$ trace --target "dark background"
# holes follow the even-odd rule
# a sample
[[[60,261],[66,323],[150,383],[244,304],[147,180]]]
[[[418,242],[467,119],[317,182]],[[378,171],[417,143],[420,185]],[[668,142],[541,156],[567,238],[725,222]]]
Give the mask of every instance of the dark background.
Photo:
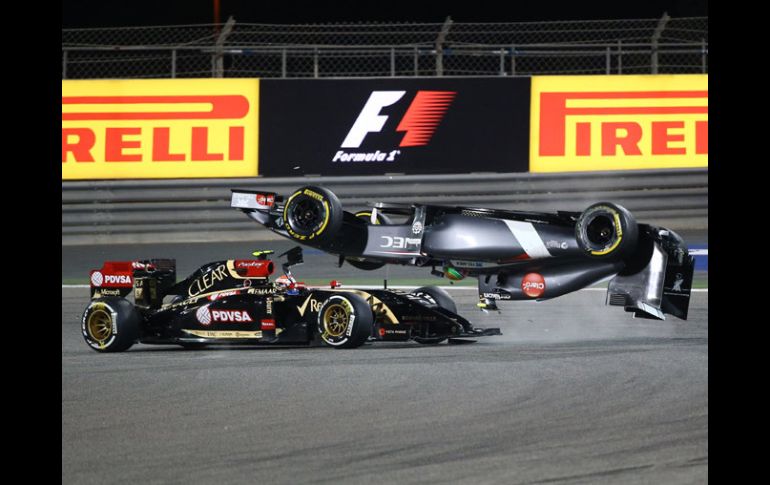
[[[393,0],[342,0],[334,2],[278,0],[220,0],[220,18],[223,23],[231,14],[237,22],[258,23],[305,23],[383,21],[441,22],[448,16],[459,22],[509,22],[522,21],[657,18],[666,12],[673,17],[707,16],[707,2],[703,0],[651,0],[635,2],[611,0],[577,1],[505,1],[479,0],[471,2],[432,2]],[[62,28],[156,25],[168,25],[213,23],[214,0],[62,0]]]
[[[260,174],[265,176],[334,175],[358,175],[392,173],[460,173],[494,171],[523,172],[528,171],[530,78],[440,79],[326,80],[262,80],[260,86]],[[457,91],[456,95],[427,145],[415,147],[398,147],[406,132],[395,131],[418,90]],[[367,134],[360,148],[341,148],[342,143],[374,90],[406,90],[405,95],[396,103],[381,109],[380,114],[389,116],[382,130]],[[394,162],[332,162],[335,153],[339,150],[351,153],[382,151],[387,152],[394,149],[401,151]]]

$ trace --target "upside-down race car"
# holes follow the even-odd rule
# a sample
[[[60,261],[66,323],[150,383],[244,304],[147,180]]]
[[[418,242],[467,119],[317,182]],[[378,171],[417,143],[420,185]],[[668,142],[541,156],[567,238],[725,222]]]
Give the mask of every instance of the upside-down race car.
[[[591,205],[584,211],[547,213],[433,205],[374,203],[369,210],[353,213],[344,211],[336,195],[325,187],[305,186],[284,197],[275,193],[234,189],[230,204],[277,234],[339,256],[341,266],[345,260],[359,269],[374,270],[388,263],[431,267],[433,274],[455,280],[469,276],[478,277],[479,307],[483,310],[496,309],[498,300],[551,299],[610,278],[606,304],[622,306],[637,317],[663,319],[667,313],[686,320],[688,311],[694,263],[683,240],[674,231],[637,222],[628,210],[614,203],[602,202]],[[402,222],[394,223],[390,217],[402,217]]]
[[[213,344],[267,344],[308,345],[319,342],[335,348],[352,348],[360,346],[368,340],[399,341],[413,340],[423,344],[436,344],[447,340],[451,343],[468,343],[477,337],[500,334],[499,329],[477,329],[456,313],[455,303],[446,291],[437,287],[418,288],[410,293],[384,289],[368,290],[342,289],[333,280],[329,288],[310,289],[295,280],[290,270],[291,266],[302,263],[302,249],[297,247],[285,253],[287,260],[283,265],[284,275],[272,283],[269,278],[275,266],[267,257],[272,251],[255,252],[256,259],[219,261],[205,264],[182,281],[176,282],[175,260],[156,259],[128,262],[105,262],[101,268],[90,272],[91,301],[82,315],[82,335],[90,347],[99,352],[117,352],[126,350],[137,342],[148,344],[177,344],[187,348],[198,348]],[[133,292],[134,304],[127,298]]]

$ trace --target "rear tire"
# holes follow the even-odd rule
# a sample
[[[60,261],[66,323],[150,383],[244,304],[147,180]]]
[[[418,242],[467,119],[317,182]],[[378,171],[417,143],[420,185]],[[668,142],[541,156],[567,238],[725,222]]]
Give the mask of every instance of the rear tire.
[[[322,244],[330,241],[338,232],[342,225],[343,219],[343,212],[341,204],[335,194],[329,190],[321,187],[311,186],[306,186],[297,190],[288,198],[283,210],[283,226],[291,238],[307,244]]]
[[[370,306],[360,295],[352,294],[339,294],[329,297],[322,305],[318,313],[318,332],[322,341],[327,345],[337,348],[355,348],[363,345],[372,334],[373,322],[373,314]]]
[[[81,328],[86,343],[94,350],[100,352],[119,352],[124,351],[131,347],[139,338],[141,317],[133,305],[125,299],[116,297],[93,299],[84,312],[82,319]]]
[[[575,234],[578,245],[588,257],[596,259],[617,260],[632,254],[636,248],[639,237],[638,225],[628,210],[621,206],[613,203],[601,202],[590,206],[579,216],[575,228]]]
[[[383,267],[387,263],[358,258],[350,257],[345,259],[349,264],[358,269],[369,271],[375,270]],[[375,225],[387,225],[392,224],[392,221],[386,216],[378,212],[376,218]],[[354,214],[358,218],[370,221],[371,215],[371,211],[360,211]]]

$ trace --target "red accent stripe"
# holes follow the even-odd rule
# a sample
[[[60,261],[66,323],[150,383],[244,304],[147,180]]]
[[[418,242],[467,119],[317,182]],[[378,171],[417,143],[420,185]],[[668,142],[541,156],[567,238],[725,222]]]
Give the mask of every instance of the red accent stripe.
[[[62,105],[76,105],[80,104],[95,105],[105,104],[120,105],[145,104],[209,104],[212,108],[207,111],[173,112],[156,111],[136,112],[88,112],[62,113],[62,121],[79,120],[135,120],[208,119],[239,119],[245,117],[249,110],[249,103],[245,96],[238,95],[209,95],[205,96],[88,96],[62,97]]]
[[[399,124],[396,130],[406,132],[399,146],[403,147],[416,146],[424,146],[429,142],[446,111],[456,95],[456,92],[448,91],[424,91],[420,90],[416,95]]]

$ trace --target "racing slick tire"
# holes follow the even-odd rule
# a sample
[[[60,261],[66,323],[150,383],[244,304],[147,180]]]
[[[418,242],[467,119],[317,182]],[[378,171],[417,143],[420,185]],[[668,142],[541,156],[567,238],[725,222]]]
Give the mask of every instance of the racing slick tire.
[[[423,297],[434,303],[439,307],[457,314],[457,309],[456,304],[447,291],[442,288],[435,286],[419,287],[411,292],[411,294]],[[414,340],[419,343],[425,345],[436,345],[446,340],[446,337],[432,338],[423,338],[415,337]]]
[[[629,211],[620,205],[606,202],[601,202],[589,206],[579,217],[576,223],[575,232],[578,245],[588,257],[596,259],[617,260],[632,254],[636,248],[639,237],[639,231],[637,223]]]
[[[130,348],[139,339],[141,317],[133,305],[127,299],[115,297],[106,297],[92,300],[84,312],[81,327],[84,339],[91,348],[99,352],[121,352]]]
[[[368,260],[364,258],[349,257],[345,259],[349,264],[358,269],[369,271],[375,270],[383,267],[387,263]],[[388,225],[393,222],[388,217],[378,212],[374,224],[379,225],[379,224]],[[355,213],[355,217],[366,220],[370,220],[371,216],[371,211],[360,211]]]
[[[373,314],[370,306],[361,296],[352,293],[333,295],[324,302],[318,312],[318,333],[322,342],[327,345],[337,348],[355,348],[363,345],[372,334],[373,322]]]
[[[322,244],[329,241],[338,233],[343,221],[343,210],[340,202],[334,193],[325,188],[313,186],[303,186],[288,197],[283,213],[283,222],[284,228],[292,239],[305,243],[316,244]]]

